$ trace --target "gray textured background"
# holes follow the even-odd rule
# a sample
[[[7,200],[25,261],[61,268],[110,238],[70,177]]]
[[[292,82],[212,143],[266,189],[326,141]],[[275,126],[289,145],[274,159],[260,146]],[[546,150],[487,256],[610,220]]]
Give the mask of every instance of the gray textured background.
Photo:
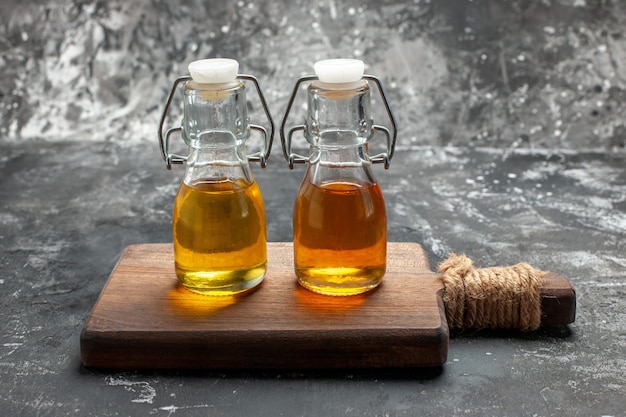
[[[0,138],[13,141],[33,138],[122,141],[151,141],[165,95],[175,77],[185,73],[188,61],[209,57],[231,57],[240,60],[242,72],[256,75],[261,81],[276,119],[282,116],[288,95],[296,78],[311,71],[313,62],[322,58],[353,57],[365,60],[368,72],[380,76],[385,83],[400,126],[400,144],[607,149],[624,149],[626,138],[626,124],[623,118],[626,106],[626,2],[618,0],[384,1],[187,1],[12,1],[2,0],[0,18]]]

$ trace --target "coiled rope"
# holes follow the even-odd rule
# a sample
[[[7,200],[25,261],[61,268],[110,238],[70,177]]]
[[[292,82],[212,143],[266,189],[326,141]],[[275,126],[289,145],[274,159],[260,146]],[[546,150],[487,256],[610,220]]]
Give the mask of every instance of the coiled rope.
[[[541,323],[541,288],[545,273],[523,262],[509,267],[497,267],[478,269],[473,267],[471,259],[464,255],[451,254],[447,259],[438,265],[438,272],[443,275],[444,289],[443,298],[449,327],[457,329],[469,328],[514,329],[529,331],[537,329]]]

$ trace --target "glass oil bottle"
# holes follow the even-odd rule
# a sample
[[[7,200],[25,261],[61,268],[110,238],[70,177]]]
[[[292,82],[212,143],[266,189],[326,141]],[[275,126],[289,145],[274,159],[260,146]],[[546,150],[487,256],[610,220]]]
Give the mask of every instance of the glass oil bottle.
[[[293,218],[294,267],[298,281],[303,287],[318,293],[338,296],[359,294],[378,287],[386,271],[386,214],[383,196],[372,169],[372,163],[384,163],[387,169],[394,150],[396,133],[395,122],[380,82],[377,78],[363,74],[365,65],[360,60],[338,59],[317,62],[314,67],[317,75],[300,78],[293,91],[281,128],[284,155],[292,169],[294,163],[308,163],[307,170],[296,196]],[[304,124],[292,127],[285,136],[285,125],[299,87],[304,82],[309,82],[307,90],[307,113]],[[393,130],[374,124],[371,115],[370,81],[380,90]],[[368,142],[376,130],[383,132],[387,138],[387,151],[371,157],[368,153]],[[301,129],[310,146],[309,157],[304,157],[291,152],[292,134]]]
[[[273,122],[258,83],[253,76],[238,74],[238,62],[230,59],[207,59],[193,62],[189,66],[190,75],[178,78],[172,88],[161,121],[159,132],[162,154],[169,170],[172,164],[186,163],[186,170],[175,199],[172,218],[172,228],[176,276],[183,286],[191,291],[207,295],[232,295],[253,288],[264,279],[266,268],[266,224],[262,195],[250,169],[249,160],[260,161],[263,168],[270,153],[273,134]],[[254,82],[271,127],[269,132],[262,126],[248,124],[245,80]],[[174,95],[181,84],[184,98],[182,126],[169,129],[164,136],[163,126]],[[246,145],[251,129],[262,131],[264,139],[264,149],[253,155],[246,155]],[[184,156],[169,153],[169,141],[171,134],[179,131],[189,150],[188,155]]]

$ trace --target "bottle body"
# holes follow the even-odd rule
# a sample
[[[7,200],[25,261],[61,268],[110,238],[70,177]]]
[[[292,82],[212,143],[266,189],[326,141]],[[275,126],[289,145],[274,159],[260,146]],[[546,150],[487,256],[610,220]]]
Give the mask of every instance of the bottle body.
[[[314,185],[307,174],[300,188],[296,199],[293,222],[295,271],[300,284],[309,290],[328,295],[353,295],[368,291],[379,285],[383,278],[386,267],[386,215],[384,201],[379,185],[354,179],[331,180]]]
[[[260,283],[265,275],[266,265],[265,215],[262,197],[256,181],[221,179],[198,179],[188,184],[183,181],[178,191],[174,205],[172,226],[176,275],[183,286],[195,292],[214,295],[232,295],[249,289]]]
[[[327,295],[355,295],[371,290],[381,283],[386,270],[387,242],[387,223],[384,199],[380,187],[373,174],[372,163],[383,163],[388,168],[395,144],[396,134],[395,121],[379,80],[375,77],[364,74],[364,62],[352,59],[332,59],[315,62],[315,75],[303,76],[296,82],[282,122],[281,133],[283,153],[291,168],[297,163],[307,163],[307,170],[296,197],[293,219],[294,265],[298,281],[304,288]],[[288,117],[296,96],[303,82],[310,82],[307,88],[307,110],[304,123],[287,129]],[[371,114],[370,81],[377,86],[389,117],[391,129],[374,124]],[[292,134],[301,130],[310,146],[308,157],[292,152]],[[376,131],[387,136],[387,150],[370,157],[368,147]]]
[[[350,85],[337,86],[315,81],[308,87],[308,114],[306,122],[305,135],[311,146],[307,170],[295,200],[293,223],[294,247],[294,267],[299,283],[309,290],[328,295],[356,295],[370,290],[381,284],[386,268],[386,214],[383,195],[373,174],[367,148],[367,142],[372,132],[372,123],[370,113],[370,91],[367,82],[359,81]]]
[[[196,78],[187,82],[183,90],[184,98],[182,132],[183,138],[189,146],[185,175],[178,190],[173,207],[172,224],[175,270],[180,283],[189,290],[206,295],[233,295],[255,287],[263,280],[266,269],[266,227],[263,200],[258,186],[252,175],[246,152],[246,141],[250,135],[245,85],[234,77],[234,70],[228,79],[221,79],[216,82],[197,82]],[[220,70],[220,66],[208,68],[201,76],[212,77]]]

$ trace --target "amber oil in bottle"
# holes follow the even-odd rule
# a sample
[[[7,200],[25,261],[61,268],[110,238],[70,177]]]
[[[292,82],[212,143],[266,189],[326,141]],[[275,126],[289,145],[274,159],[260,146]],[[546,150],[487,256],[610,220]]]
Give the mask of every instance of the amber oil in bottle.
[[[233,181],[226,179],[198,180],[188,185],[183,182],[176,197],[173,212],[173,236],[176,274],[181,283],[192,291],[217,295],[226,295],[233,294],[254,286],[256,281],[263,278],[266,266],[265,219],[262,197],[256,182]]]
[[[345,64],[343,60],[321,69],[330,71],[330,77],[312,82],[308,88],[308,108],[304,129],[305,136],[310,145],[307,171],[298,192],[294,207],[293,228],[295,273],[301,286],[318,293],[339,296],[359,294],[373,289],[381,283],[386,269],[386,214],[384,200],[378,183],[374,176],[367,150],[367,143],[373,132],[370,108],[370,89],[368,83],[361,79],[362,72],[344,77],[345,72],[349,73],[354,62],[348,59],[346,71],[337,67]]]
[[[211,59],[190,63],[191,80],[187,81],[183,89],[184,97],[182,135],[189,148],[185,173],[174,202],[172,221],[175,271],[180,283],[191,291],[207,295],[233,295],[255,287],[263,280],[266,269],[266,230],[263,200],[258,186],[252,175],[246,153],[246,142],[250,133],[247,114],[245,86],[237,77],[238,66],[235,60]]]
[[[316,185],[306,181],[298,193],[294,214],[294,246],[296,274],[301,285],[310,290],[324,294],[337,295],[350,295],[364,292],[376,287],[382,279],[385,272],[386,260],[386,220],[384,203],[379,185],[354,181],[348,182],[332,181]]]

